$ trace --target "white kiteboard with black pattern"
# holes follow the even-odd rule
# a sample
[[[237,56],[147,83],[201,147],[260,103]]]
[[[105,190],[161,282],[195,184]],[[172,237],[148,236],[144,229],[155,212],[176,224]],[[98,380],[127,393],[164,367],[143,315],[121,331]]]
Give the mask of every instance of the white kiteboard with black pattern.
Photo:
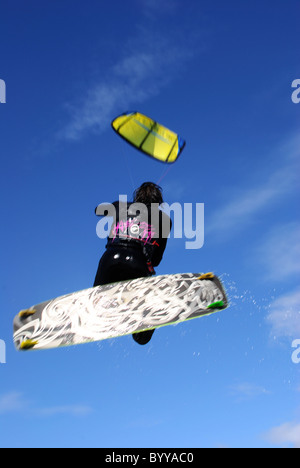
[[[66,295],[40,304],[21,311],[14,319],[14,342],[17,350],[42,349],[47,349],[98,341],[135,333],[168,325],[211,314],[227,308],[228,302],[224,288],[219,278],[211,273],[203,274],[195,274],[189,273],[158,276],[127,281],[92,288]]]

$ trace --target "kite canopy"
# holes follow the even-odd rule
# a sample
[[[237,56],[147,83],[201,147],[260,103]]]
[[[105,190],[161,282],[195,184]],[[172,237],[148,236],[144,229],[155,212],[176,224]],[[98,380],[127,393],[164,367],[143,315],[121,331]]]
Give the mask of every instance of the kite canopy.
[[[129,143],[141,151],[152,157],[165,163],[174,163],[180,155],[186,144],[184,140],[175,133],[148,117],[138,112],[126,113],[116,118],[112,123],[112,128],[123,138]]]

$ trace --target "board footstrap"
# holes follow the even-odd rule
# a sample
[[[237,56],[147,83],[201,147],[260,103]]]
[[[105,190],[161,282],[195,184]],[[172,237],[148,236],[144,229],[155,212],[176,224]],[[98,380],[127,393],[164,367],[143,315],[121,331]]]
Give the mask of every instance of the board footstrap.
[[[215,275],[211,272],[203,274],[199,277],[197,278],[200,280],[206,280],[208,279],[213,280],[215,277]]]
[[[28,340],[23,341],[21,344],[19,349],[22,350],[27,350],[31,349],[38,344],[38,341],[36,341],[28,339]]]
[[[36,310],[34,309],[24,309],[26,310],[21,310],[18,315],[20,317],[18,318],[24,319],[29,317],[30,316],[34,315],[36,312]]]

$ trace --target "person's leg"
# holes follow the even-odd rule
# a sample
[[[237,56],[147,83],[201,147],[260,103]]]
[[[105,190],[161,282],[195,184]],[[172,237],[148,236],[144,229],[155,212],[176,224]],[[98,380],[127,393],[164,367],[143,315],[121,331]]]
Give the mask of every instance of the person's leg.
[[[132,334],[134,341],[140,345],[145,345],[149,343],[155,331],[155,329],[151,329],[153,330],[147,330],[145,331]]]
[[[100,260],[94,283],[94,287],[96,286],[108,284],[116,282],[136,279],[151,276],[151,275],[145,263],[143,256],[137,254],[136,250],[133,251],[125,249],[111,249],[106,251]],[[137,332],[132,335],[135,342],[141,345],[147,344],[151,339],[155,330],[155,329],[142,332]]]

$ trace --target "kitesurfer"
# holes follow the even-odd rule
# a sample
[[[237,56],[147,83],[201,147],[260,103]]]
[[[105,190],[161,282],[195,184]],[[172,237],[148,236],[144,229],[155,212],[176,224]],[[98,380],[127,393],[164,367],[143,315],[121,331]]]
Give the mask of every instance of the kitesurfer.
[[[154,268],[160,264],[167,244],[167,240],[172,226],[171,219],[159,207],[163,203],[162,188],[151,182],[145,182],[134,192],[133,202],[127,203],[120,201],[113,203],[115,213],[105,252],[100,260],[94,283],[95,286],[144,277],[149,277],[155,274]],[[151,340],[154,330],[150,330],[133,334],[134,341],[142,345],[146,344]],[[95,210],[97,215],[104,215],[108,212],[102,204]]]

